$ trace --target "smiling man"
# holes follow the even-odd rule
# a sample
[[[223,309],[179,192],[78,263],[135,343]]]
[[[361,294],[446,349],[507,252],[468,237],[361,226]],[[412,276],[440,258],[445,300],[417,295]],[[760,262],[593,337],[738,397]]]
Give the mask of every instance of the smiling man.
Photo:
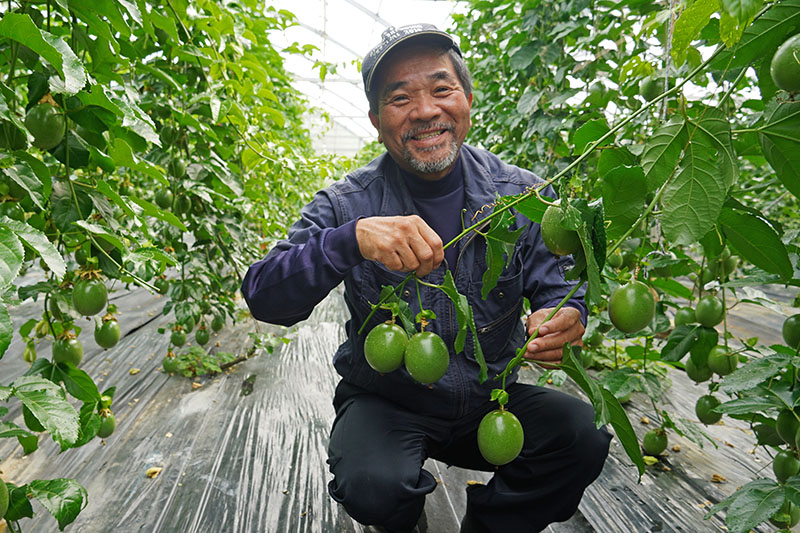
[[[495,472],[489,484],[469,486],[462,531],[533,532],[569,518],[575,511],[586,487],[599,475],[607,455],[610,434],[594,427],[592,406],[561,392],[518,382],[516,372],[506,382],[510,400],[506,407],[520,419],[526,436],[521,454],[508,464],[495,468],[479,454],[476,431],[483,416],[497,406],[490,399],[494,376],[502,371],[529,334],[540,325],[540,336],[526,348],[526,359],[544,365],[560,363],[563,343],[579,344],[587,312],[580,292],[546,324],[541,320],[573,287],[562,275],[571,264],[570,257],[556,257],[542,244],[538,226],[518,215],[511,229],[524,228],[507,267],[485,299],[481,296],[487,244],[476,232],[444,250],[442,245],[456,237],[464,226],[486,215],[497,197],[521,193],[542,181],[526,170],[506,164],[487,151],[463,144],[469,128],[473,95],[469,73],[455,40],[428,24],[387,29],[380,43],[365,57],[362,68],[370,119],[388,152],[316,195],[283,241],[249,269],[241,289],[255,319],[289,326],[308,317],[316,304],[343,280],[348,311],[347,336],[332,360],[341,378],[333,398],[336,415],[329,441],[330,493],[354,519],[383,531],[425,531],[424,498],[437,487],[436,479],[422,466],[429,456],[454,466]],[[471,306],[491,379],[481,384],[470,338],[463,353],[456,354],[453,345],[459,329],[450,299],[426,284],[400,294],[416,315],[422,304],[438,317],[425,329],[439,334],[450,349],[450,362],[445,376],[430,386],[417,383],[404,368],[379,375],[364,358],[364,335],[358,332],[385,285],[397,286],[409,271],[430,284],[441,284],[448,269]],[[391,317],[383,310],[372,317],[365,331]],[[531,314],[522,321],[524,298],[531,303]],[[550,186],[543,193],[555,197]]]

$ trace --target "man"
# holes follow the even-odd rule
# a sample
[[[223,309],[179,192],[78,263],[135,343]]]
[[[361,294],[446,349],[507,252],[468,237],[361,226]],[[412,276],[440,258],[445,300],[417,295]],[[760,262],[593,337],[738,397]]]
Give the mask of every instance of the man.
[[[517,383],[515,374],[507,381],[508,409],[520,419],[526,436],[520,457],[496,469],[479,454],[476,433],[481,417],[498,406],[488,399],[499,383],[491,379],[503,370],[519,346],[572,287],[562,276],[571,259],[555,257],[543,246],[537,226],[518,215],[515,225],[526,227],[504,272],[486,299],[480,297],[485,264],[485,241],[474,232],[446,250],[442,246],[474,221],[486,216],[495,197],[519,193],[542,181],[529,172],[503,163],[489,152],[462,144],[470,126],[471,80],[458,47],[450,36],[425,23],[386,31],[380,44],[365,57],[362,68],[371,121],[388,152],[317,195],[288,234],[264,259],[250,267],[241,290],[255,318],[288,326],[308,317],[315,305],[344,280],[345,300],[352,319],[346,325],[348,336],[334,357],[334,366],[342,378],[333,397],[336,415],[329,442],[330,494],[357,521],[389,531],[414,531],[427,495],[437,487],[434,477],[421,467],[428,456],[459,467],[496,472],[489,484],[470,486],[462,531],[525,532],[543,530],[550,522],[566,520],[574,513],[586,487],[599,475],[608,452],[609,434],[594,427],[592,406],[558,391]],[[459,327],[451,301],[439,290],[420,284],[421,302],[437,316],[425,330],[438,332],[450,348],[450,365],[444,377],[430,387],[416,383],[403,368],[381,375],[368,366],[363,355],[364,334],[357,333],[384,285],[397,286],[409,271],[434,284],[441,283],[449,268],[461,293],[469,297],[491,378],[480,384],[471,337],[463,353],[456,354],[452,346]],[[563,343],[580,343],[586,311],[581,297],[572,300],[540,329],[540,336],[526,348],[525,358],[543,365],[560,363]],[[416,288],[400,293],[415,313],[420,310]],[[524,326],[521,318],[523,297],[529,298],[533,311]],[[388,313],[376,313],[365,331],[388,318]],[[551,187],[543,192],[555,197]]]

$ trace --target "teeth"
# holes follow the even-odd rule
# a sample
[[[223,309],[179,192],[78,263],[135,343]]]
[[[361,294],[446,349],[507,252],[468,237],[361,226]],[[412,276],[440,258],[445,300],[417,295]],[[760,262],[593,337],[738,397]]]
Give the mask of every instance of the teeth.
[[[424,134],[416,136],[415,135],[415,139],[420,140],[422,140],[440,135],[441,134],[443,130],[440,130],[440,131],[429,133]]]

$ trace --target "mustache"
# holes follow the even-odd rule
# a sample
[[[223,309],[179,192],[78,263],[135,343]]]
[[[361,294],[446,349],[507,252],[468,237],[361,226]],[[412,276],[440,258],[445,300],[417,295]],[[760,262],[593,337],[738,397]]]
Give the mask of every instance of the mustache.
[[[431,130],[437,130],[435,129],[450,131],[451,133],[454,129],[454,125],[450,123],[435,123],[431,123],[422,125],[412,129],[405,133],[402,138],[404,143],[420,133]]]

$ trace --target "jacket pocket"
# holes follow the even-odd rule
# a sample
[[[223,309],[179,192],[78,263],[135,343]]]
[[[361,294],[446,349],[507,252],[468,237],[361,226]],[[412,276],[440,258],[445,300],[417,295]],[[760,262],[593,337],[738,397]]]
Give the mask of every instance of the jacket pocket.
[[[474,295],[471,300],[476,323],[477,337],[487,361],[495,361],[509,355],[513,356],[513,352],[522,342],[524,335],[524,328],[521,323],[522,287],[522,275],[520,271],[511,276],[499,279],[496,287],[492,289],[484,301],[480,296],[480,286],[473,286]]]

